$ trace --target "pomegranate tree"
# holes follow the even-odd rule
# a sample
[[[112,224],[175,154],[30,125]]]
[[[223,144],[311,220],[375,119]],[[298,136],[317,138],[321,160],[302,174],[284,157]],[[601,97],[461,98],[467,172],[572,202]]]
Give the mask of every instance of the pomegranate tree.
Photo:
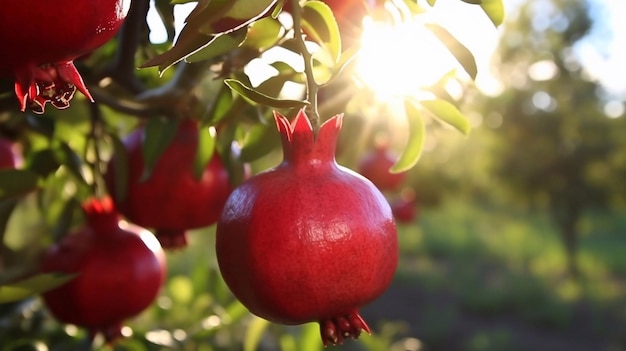
[[[380,295],[390,283],[396,269],[398,257],[397,231],[389,204],[381,193],[369,180],[337,164],[334,157],[336,141],[341,128],[342,115],[335,116],[322,125],[317,135],[313,134],[311,125],[304,112],[300,111],[291,125],[285,117],[275,112],[275,119],[282,138],[284,161],[275,168],[252,177],[235,189],[228,199],[217,225],[216,249],[219,267],[226,282],[234,294],[252,313],[274,322],[292,325],[315,321],[319,322],[324,345],[341,343],[346,337],[358,338],[362,330],[371,331],[357,310]]]
[[[219,154],[215,152],[199,178],[194,174],[193,165],[198,146],[198,122],[191,119],[182,119],[173,139],[159,158],[153,168],[149,178],[142,179],[145,169],[145,164],[142,152],[142,143],[146,129],[140,127],[127,136],[124,142],[128,157],[127,190],[122,198],[115,191],[115,162],[110,162],[106,174],[107,185],[120,212],[133,222],[145,227],[154,229],[159,240],[164,248],[181,248],[187,245],[186,230],[212,225],[216,222],[232,189],[229,179],[229,174]]]
[[[15,90],[22,112],[28,107],[37,113],[43,113],[47,102],[60,109],[68,107],[76,89],[80,90],[88,99],[93,100],[74,64],[73,60],[99,47],[112,38],[122,24],[130,5],[130,0],[62,0],[48,1],[26,0],[3,0],[3,9],[0,13],[0,41],[4,47],[0,60],[0,76],[9,77],[15,79]]]
[[[121,325],[124,320],[140,313],[154,301],[165,278],[166,272],[165,256],[158,242],[150,232],[140,227],[120,220],[119,215],[114,210],[111,199],[92,199],[83,206],[86,217],[86,224],[74,232],[67,235],[58,243],[50,248],[44,255],[41,268],[43,272],[59,272],[77,275],[67,283],[43,294],[44,301],[51,314],[61,322],[74,324],[88,329],[92,337],[101,332],[109,342],[121,336]]]

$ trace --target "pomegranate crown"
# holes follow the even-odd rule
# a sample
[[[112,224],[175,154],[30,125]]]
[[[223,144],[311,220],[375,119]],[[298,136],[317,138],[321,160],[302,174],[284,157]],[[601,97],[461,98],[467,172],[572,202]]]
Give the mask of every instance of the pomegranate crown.
[[[333,161],[338,137],[342,124],[343,114],[336,115],[326,121],[321,125],[317,135],[314,134],[312,126],[304,110],[300,109],[295,118],[291,123],[286,117],[275,111],[274,115],[277,126],[281,136],[285,161],[289,163],[310,163],[311,160],[326,161]]]
[[[87,221],[92,224],[99,223],[113,223],[117,224],[119,215],[115,208],[114,204],[111,197],[107,196],[102,198],[93,198],[89,199],[82,204],[83,211],[84,211]]]

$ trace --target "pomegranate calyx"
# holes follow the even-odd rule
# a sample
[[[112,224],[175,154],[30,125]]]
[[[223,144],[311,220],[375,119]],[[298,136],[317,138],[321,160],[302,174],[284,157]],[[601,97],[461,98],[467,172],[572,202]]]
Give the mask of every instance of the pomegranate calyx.
[[[351,337],[356,340],[360,335],[362,330],[365,330],[369,335],[371,332],[370,328],[357,312],[354,312],[349,314],[336,317],[329,319],[322,320],[319,322],[320,326],[320,333],[324,346],[342,344],[344,339]]]
[[[300,164],[316,165],[327,164],[331,161],[334,161],[336,144],[341,129],[343,116],[342,114],[336,115],[326,121],[321,125],[317,136],[314,135],[312,126],[304,110],[302,108],[291,123],[286,117],[275,111],[274,115],[277,126],[280,133],[284,152],[284,159],[286,163],[295,165]]]
[[[45,111],[45,106],[49,101],[56,109],[65,109],[69,107],[69,103],[73,97],[77,89],[87,97],[92,103],[94,100],[85,85],[83,80],[72,61],[62,62],[37,66],[28,66],[16,72],[15,92],[19,102],[21,111],[25,111],[27,105],[35,114],[43,114]]]

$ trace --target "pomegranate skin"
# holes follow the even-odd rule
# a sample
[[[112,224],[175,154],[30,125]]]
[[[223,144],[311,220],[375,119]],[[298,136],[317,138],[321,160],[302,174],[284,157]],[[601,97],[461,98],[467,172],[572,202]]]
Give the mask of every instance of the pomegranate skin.
[[[85,226],[66,236],[57,244],[49,248],[44,254],[41,266],[43,272],[77,273],[77,276],[64,285],[43,294],[43,300],[53,316],[62,322],[74,324],[88,329],[92,337],[97,333],[103,333],[107,341],[111,342],[121,336],[121,326],[123,321],[140,313],[154,301],[166,277],[166,265],[165,256],[156,238],[148,230],[120,220],[109,199],[93,200],[85,204],[86,222]]]
[[[121,26],[130,6],[130,0],[63,0],[47,1],[25,0],[3,0],[3,9],[0,13],[0,41],[6,49],[0,57],[0,76],[15,78],[15,90],[22,112],[27,106],[37,113],[44,113],[46,101],[58,108],[67,108],[76,88],[93,101],[83,81],[72,62],[76,58],[97,48],[112,38]]]
[[[183,248],[187,245],[186,230],[204,227],[215,224],[232,189],[229,179],[229,174],[217,151],[206,166],[200,179],[194,175],[193,166],[198,144],[198,123],[190,119],[183,119],[179,124],[175,137],[158,159],[149,178],[143,181],[142,176],[145,166],[142,153],[142,141],[145,130],[140,128],[132,132],[124,141],[129,158],[128,171],[128,188],[124,199],[119,199],[115,193],[115,162],[110,162],[106,174],[107,186],[119,211],[131,221],[141,226],[154,229],[162,246],[167,249]]]
[[[358,172],[371,181],[382,191],[390,191],[397,190],[402,184],[406,180],[407,172],[394,173],[390,172],[390,168],[395,164],[397,157],[389,149],[387,145],[383,144],[384,145],[377,145],[375,149],[363,156],[358,166]]]
[[[369,332],[369,328],[358,314],[358,309],[378,297],[389,285],[394,275],[398,259],[397,231],[389,204],[377,188],[367,179],[337,164],[334,158],[335,145],[341,126],[342,116],[336,116],[323,124],[315,140],[306,115],[301,110],[291,126],[286,118],[275,113],[277,124],[283,140],[284,161],[275,168],[252,177],[234,190],[227,202],[217,225],[216,250],[219,267],[226,282],[235,296],[253,313],[270,321],[291,325],[319,321],[324,345],[341,343],[346,336],[357,338],[362,329]]]

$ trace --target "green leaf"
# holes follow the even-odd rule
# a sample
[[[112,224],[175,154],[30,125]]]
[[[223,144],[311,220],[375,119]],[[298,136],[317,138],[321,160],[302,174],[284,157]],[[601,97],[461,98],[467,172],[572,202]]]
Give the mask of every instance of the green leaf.
[[[21,300],[38,294],[55,288],[67,282],[75,277],[75,274],[46,273],[44,274],[39,274],[20,281],[10,283],[0,286],[0,303],[12,302]]]
[[[254,48],[263,51],[275,45],[284,34],[284,28],[279,21],[271,17],[266,17],[255,22],[247,29],[247,35],[242,45],[242,46]]]
[[[319,325],[316,323],[308,323],[300,327],[301,332],[299,340],[299,351],[317,351],[323,349],[323,344],[319,334]]]
[[[252,104],[259,104],[274,108],[299,108],[309,103],[305,101],[284,99],[277,99],[261,93],[245,85],[240,81],[233,79],[225,79],[224,81],[227,86]]]
[[[210,161],[214,155],[216,142],[216,131],[214,127],[200,127],[198,131],[198,144],[194,161],[193,168],[194,166],[194,176],[199,180],[201,179],[204,172],[206,166]]]
[[[115,180],[114,189],[108,189],[109,192],[113,192],[114,197],[120,202],[123,202],[126,198],[128,187],[128,181],[129,157],[125,146],[121,139],[118,137],[116,133],[108,133],[112,143],[113,149],[113,157],[110,162],[113,162],[113,167],[114,173],[113,177]]]
[[[450,125],[466,135],[470,132],[471,127],[468,120],[454,105],[447,101],[440,99],[433,100],[424,100],[419,102],[436,117],[442,121]]]
[[[192,63],[211,59],[230,52],[240,46],[246,38],[247,29],[245,27],[225,35],[219,35],[207,45],[186,57],[185,60]]]
[[[462,1],[469,4],[478,5],[483,3],[483,0],[460,0]]]
[[[29,170],[5,169],[0,171],[0,200],[22,196],[37,189],[39,180],[39,174]]]
[[[68,233],[72,224],[73,217],[75,210],[80,209],[80,204],[75,198],[71,198],[65,202],[61,211],[61,212],[57,218],[56,217],[55,223],[52,229],[52,237],[57,241],[64,235]]]
[[[470,76],[473,79],[475,79],[478,71],[475,59],[470,50],[468,49],[443,27],[436,24],[426,24],[425,26],[442,42]]]
[[[262,337],[270,322],[264,319],[254,316],[246,331],[244,339],[244,351],[255,351]]]
[[[483,0],[481,5],[480,5],[483,10],[487,15],[496,27],[500,26],[504,21],[505,13],[505,9],[502,0]]]
[[[425,140],[425,127],[423,118],[419,108],[414,101],[410,99],[405,99],[405,110],[409,125],[409,137],[408,142],[399,158],[390,170],[393,173],[398,173],[406,171],[413,167],[419,160],[422,153]]]
[[[65,166],[82,184],[88,185],[83,172],[83,165],[82,161],[78,155],[66,142],[58,141],[54,146],[53,150],[55,158],[59,164]]]
[[[153,169],[160,156],[165,150],[173,139],[176,134],[179,122],[178,119],[172,118],[150,118],[145,127],[145,133],[142,148],[142,155],[144,163],[144,171],[139,181],[145,181],[150,177]]]
[[[333,68],[335,63],[339,60],[342,48],[339,28],[331,8],[323,2],[319,1],[309,1],[304,4],[302,15],[302,28],[310,37],[320,44],[329,57],[331,62],[327,62],[323,58],[315,57],[320,61],[328,64],[330,68]]]
[[[436,4],[436,0],[427,0],[427,2],[431,7],[435,5]]]
[[[268,154],[280,141],[275,132],[276,129],[264,124],[258,123],[250,129],[244,140],[240,155],[240,160],[243,162],[252,162]]]

